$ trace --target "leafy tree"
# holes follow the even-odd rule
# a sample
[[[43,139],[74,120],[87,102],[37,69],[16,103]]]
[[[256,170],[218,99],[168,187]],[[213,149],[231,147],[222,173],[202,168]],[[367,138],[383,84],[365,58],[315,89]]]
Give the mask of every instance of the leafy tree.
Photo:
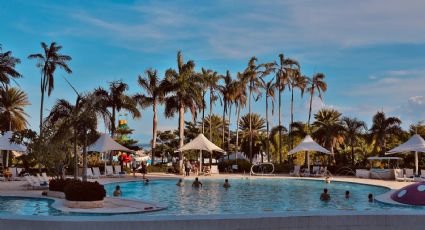
[[[13,80],[17,78],[21,78],[23,76],[15,69],[16,65],[21,63],[20,59],[12,56],[12,52],[11,51],[1,52],[2,50],[0,45],[0,84],[4,87],[10,84],[10,80],[12,79]]]
[[[242,150],[246,156],[250,158],[251,164],[254,155],[260,154],[261,148],[262,146],[261,135],[265,126],[265,119],[260,116],[261,115],[255,114],[247,114],[242,116],[241,120],[239,124],[241,131],[241,146]],[[251,153],[248,151],[252,151]]]
[[[269,80],[271,81],[265,82],[263,84],[263,86],[262,86],[265,92],[266,98],[266,134],[268,137],[270,133],[269,130],[269,98],[271,99],[272,115],[274,114],[274,109],[275,93],[276,85],[273,81],[275,80],[273,79]],[[268,140],[265,144],[266,146],[266,151],[268,158],[269,162],[270,161],[269,144]]]
[[[377,112],[374,116],[372,125],[369,131],[370,136],[369,137],[370,142],[374,141],[375,143],[373,151],[374,153],[378,153],[378,149],[380,149],[379,153],[384,155],[387,150],[387,144],[388,140],[391,135],[397,135],[401,133],[401,126],[400,128],[401,121],[399,118],[393,117],[386,117],[385,112]]]
[[[346,143],[350,146],[351,150],[351,161],[353,168],[355,165],[355,147],[357,147],[357,145],[362,136],[367,128],[366,123],[355,118],[344,117],[340,120],[342,121],[342,125],[344,129],[344,135]]]
[[[42,42],[41,46],[43,50],[43,53],[32,54],[27,57],[30,59],[37,59],[37,66],[41,71],[41,93],[40,116],[40,121],[39,125],[40,131],[40,137],[43,138],[43,117],[44,97],[47,90],[48,96],[50,96],[53,91],[54,87],[54,75],[58,67],[64,70],[66,73],[71,74],[72,72],[67,63],[73,59],[70,56],[61,54],[59,53],[63,46],[56,44],[58,43],[52,42],[49,47],[46,43]]]
[[[26,106],[30,105],[27,94],[23,91],[17,88],[5,86],[6,87],[0,87],[0,130],[21,130],[25,129],[28,123],[27,120],[28,115],[24,110]]]
[[[310,82],[311,86],[307,89],[310,94],[310,101],[309,112],[308,121],[307,123],[310,128],[310,121],[312,110],[312,103],[313,97],[317,90],[317,92],[319,97],[322,101],[322,93],[326,92],[327,88],[327,85],[324,80],[325,79],[325,75],[322,73],[319,73],[315,74]]]

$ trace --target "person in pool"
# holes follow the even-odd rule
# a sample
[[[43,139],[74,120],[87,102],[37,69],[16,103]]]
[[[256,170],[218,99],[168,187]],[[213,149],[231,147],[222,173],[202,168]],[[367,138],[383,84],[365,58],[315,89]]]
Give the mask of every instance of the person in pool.
[[[329,201],[330,199],[330,195],[328,193],[328,189],[325,188],[323,192],[320,197],[320,200],[323,201]]]
[[[327,184],[331,183],[330,177],[328,175],[325,179],[325,183],[327,183]]]
[[[345,193],[345,198],[348,199],[350,198],[350,193],[351,192],[347,191]]]
[[[230,182],[229,184],[228,179],[225,179],[225,181],[223,185],[224,189],[225,187],[226,189],[231,187]]]
[[[179,180],[176,185],[176,186],[181,187],[185,186],[184,185],[182,179],[179,179]]]
[[[192,183],[192,187],[198,188],[203,186],[201,182],[199,181],[197,177],[196,177],[194,182]]]
[[[370,192],[368,196],[368,201],[370,202],[374,202],[374,199],[372,194]]]
[[[150,182],[149,179],[147,179],[143,182],[146,184],[148,184]]]
[[[113,196],[118,197],[122,195],[122,192],[119,185],[117,185],[113,193]]]

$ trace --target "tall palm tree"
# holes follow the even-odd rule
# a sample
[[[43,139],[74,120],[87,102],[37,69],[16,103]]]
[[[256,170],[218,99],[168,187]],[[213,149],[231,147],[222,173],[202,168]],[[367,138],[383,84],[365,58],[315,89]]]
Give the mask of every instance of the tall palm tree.
[[[319,110],[315,116],[316,121],[312,124],[316,129],[314,133],[313,132],[313,137],[326,147],[331,153],[333,159],[333,163],[335,163],[334,153],[334,149],[337,143],[343,143],[343,127],[340,120],[341,113],[333,109],[326,109],[328,108]]]
[[[222,77],[224,81],[224,85],[220,85],[218,89],[221,94],[223,103],[223,109],[222,118],[224,122],[225,120],[226,114],[227,112],[230,108],[231,104],[234,100],[234,83],[230,74],[230,71],[227,71],[225,76]],[[223,129],[222,132],[222,148],[225,149],[225,129]]]
[[[209,88],[209,82],[208,82],[210,74],[212,73],[212,70],[206,70],[205,68],[201,68],[201,72],[199,73],[198,74],[201,80],[202,92],[202,127],[201,131],[204,135],[205,127],[204,121],[205,119],[205,112],[206,104],[205,97],[207,92]]]
[[[283,54],[279,54],[279,61],[276,68],[277,68],[276,75],[276,87],[277,85],[279,91],[278,100],[278,108],[279,106],[278,115],[278,126],[283,128],[282,123],[282,117],[281,113],[282,107],[282,101],[281,97],[283,92],[286,87],[286,86],[290,86],[289,83],[289,78],[290,74],[294,69],[295,68],[300,69],[300,67],[299,63],[295,60],[289,58],[285,58]],[[282,158],[281,145],[280,141],[282,140],[282,129],[279,129],[279,137],[278,150],[280,158],[278,162],[282,163]]]
[[[244,71],[243,75],[244,77],[244,81],[248,84],[249,96],[248,98],[249,102],[249,114],[253,113],[252,112],[252,100],[253,94],[256,94],[258,98],[262,93],[258,90],[261,86],[263,81],[262,79],[266,76],[270,74],[273,70],[275,63],[268,63],[258,64],[256,63],[257,59],[256,57],[253,57],[249,60],[247,68]],[[249,150],[250,162],[252,162],[252,132],[250,131],[250,138]],[[250,124],[250,128],[252,125],[252,117],[254,116],[249,116]]]
[[[41,71],[41,97],[40,112],[39,133],[42,140],[43,134],[43,115],[44,99],[46,91],[49,97],[54,89],[54,76],[55,72],[58,67],[64,70],[66,73],[71,74],[72,72],[67,63],[73,59],[70,56],[61,54],[59,53],[63,47],[55,42],[52,42],[49,46],[42,41],[41,46],[43,50],[43,53],[32,54],[27,57],[30,59],[37,59],[37,66]]]
[[[141,88],[147,93],[145,94],[136,94],[134,97],[138,104],[143,108],[147,107],[152,106],[153,111],[152,132],[152,162],[155,162],[155,154],[157,138],[157,125],[158,121],[157,116],[157,106],[164,102],[164,88],[159,79],[156,70],[149,69],[145,71],[146,77],[140,76],[138,78],[138,83]]]
[[[131,114],[135,118],[139,118],[141,115],[139,110],[138,110],[136,101],[130,96],[125,93],[128,89],[128,85],[122,81],[114,81],[109,83],[109,88],[105,89],[101,87],[95,89],[94,94],[99,100],[101,100],[104,105],[111,109],[111,115],[110,119],[111,123],[110,124],[109,129],[111,133],[111,137],[114,137],[116,129],[116,113],[122,111],[120,110],[125,110]]]
[[[341,119],[344,130],[344,132],[345,140],[350,147],[351,147],[351,151],[352,165],[354,168],[355,164],[355,151],[354,149],[356,145],[357,145],[360,138],[363,133],[367,128],[366,123],[355,118],[344,117]]]
[[[74,178],[77,179],[78,175],[78,137],[83,136],[82,144],[83,154],[83,181],[87,181],[87,145],[88,131],[92,132],[96,132],[97,124],[97,117],[102,117],[106,124],[109,124],[111,115],[107,108],[109,104],[105,104],[103,98],[99,98],[96,94],[92,93],[91,94],[77,95],[76,103],[74,104],[64,99],[57,100],[52,109],[47,119],[49,123],[60,123],[63,128],[69,128],[73,130],[74,158]]]
[[[310,122],[312,110],[312,105],[313,97],[316,91],[317,91],[318,95],[321,100],[323,100],[322,93],[326,92],[327,88],[327,85],[324,80],[325,79],[325,75],[322,73],[318,73],[314,75],[310,82],[311,86],[307,89],[310,94],[310,99],[309,112],[308,121],[307,123],[310,128]]]
[[[245,107],[246,105],[247,98],[246,91],[246,84],[243,79],[243,75],[242,74],[238,72],[237,76],[238,78],[239,79],[235,81],[235,93],[234,97],[235,101],[234,101],[236,109],[236,113],[237,117],[236,122],[236,144],[235,142],[236,152],[240,151],[239,150],[239,129],[240,113],[241,109]]]
[[[266,135],[269,136],[269,117],[268,113],[269,109],[269,103],[268,105],[269,99],[270,97],[272,105],[272,116],[274,113],[274,106],[275,94],[276,84],[274,83],[274,79],[273,77],[270,81],[263,83],[263,86],[262,86],[265,92],[266,98]],[[269,162],[270,161],[269,144],[269,142],[266,142],[266,153],[268,157]]]
[[[212,70],[209,70],[205,76],[205,78],[206,84],[209,90],[210,95],[209,98],[209,116],[211,117],[213,113],[213,105],[215,101],[219,99],[218,90],[219,92],[219,86],[218,81],[219,81],[221,77],[217,72],[213,72]],[[213,130],[210,129],[209,132],[209,137],[211,141]]]
[[[180,50],[177,54],[177,64],[178,70],[168,69],[165,74],[164,87],[166,93],[165,106],[165,117],[173,117],[177,111],[179,115],[179,147],[184,146],[184,113],[188,108],[191,112],[193,117],[195,117],[197,108],[202,107],[202,86],[199,78],[194,71],[195,64],[191,59],[185,64]],[[180,170],[183,166],[183,156],[181,152],[179,154],[179,160]]]
[[[28,123],[27,120],[28,114],[23,110],[26,106],[30,105],[27,94],[23,91],[19,89],[14,87],[10,88],[6,86],[7,87],[0,87],[0,130],[10,130],[17,131],[25,129]]]
[[[309,78],[305,76],[300,73],[299,69],[296,69],[291,72],[294,72],[289,75],[290,76],[291,92],[291,113],[290,132],[292,129],[292,125],[294,122],[294,93],[295,89],[299,89],[301,93],[301,98],[303,98],[304,93],[307,86],[309,82]],[[294,146],[293,145],[293,139],[291,135],[290,136],[291,146],[291,150]]]
[[[20,59],[13,57],[11,51],[8,51],[3,53],[1,52],[2,50],[0,45],[0,82],[3,87],[4,87],[9,84],[11,79],[19,78],[23,76],[15,69],[16,65],[21,63]]]
[[[374,116],[372,126],[369,131],[371,139],[370,140],[375,142],[375,144],[373,152],[377,153],[378,148],[380,148],[380,152],[382,155],[386,153],[387,147],[387,139],[392,135],[397,135],[401,133],[401,126],[400,128],[401,121],[399,118],[393,117],[386,117],[385,112],[377,112]]]

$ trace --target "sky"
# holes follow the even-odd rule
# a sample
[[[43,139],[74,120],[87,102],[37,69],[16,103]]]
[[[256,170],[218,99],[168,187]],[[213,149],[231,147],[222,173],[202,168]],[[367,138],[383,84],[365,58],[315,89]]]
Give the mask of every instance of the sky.
[[[19,86],[28,93],[31,103],[27,110],[31,129],[38,130],[40,95],[40,74],[35,61],[26,59],[29,54],[41,52],[40,42],[56,42],[63,46],[62,53],[72,56],[73,60],[69,64],[73,72],[70,76],[59,70],[55,76],[55,88],[51,96],[46,99],[46,114],[57,99],[62,98],[75,102],[76,95],[63,78],[67,79],[81,92],[87,92],[100,86],[107,87],[109,81],[122,80],[129,84],[129,94],[142,92],[136,81],[138,75],[143,75],[146,69],[153,68],[159,71],[161,77],[167,68],[176,68],[176,52],[182,50],[185,60],[195,60],[197,71],[203,67],[224,74],[229,69],[233,77],[245,68],[250,57],[255,56],[262,62],[277,61],[279,53],[300,61],[302,73],[311,77],[315,72],[325,73],[328,89],[322,101],[315,97],[313,101],[313,112],[325,107],[337,109],[345,116],[360,118],[370,125],[373,116],[378,110],[403,119],[403,128],[425,119],[425,18],[425,2],[421,0],[367,0],[349,1],[329,0],[325,1],[313,0],[263,1],[225,0],[207,1],[202,0],[182,1],[50,1],[44,0],[34,1],[16,0],[12,1],[0,1],[0,43],[5,51],[9,50],[23,62],[16,68],[24,77],[18,80]],[[135,131],[133,137],[143,144],[150,141],[152,126],[152,113],[150,109],[142,111],[142,118],[135,120],[128,116],[129,124]],[[301,98],[299,92],[295,92],[295,120],[307,121],[309,96]],[[177,128],[177,116],[173,119],[164,119],[161,106],[159,120],[159,130],[173,129]],[[288,125],[290,99],[288,91],[283,94],[283,122]],[[252,107],[254,112],[265,115],[264,97]],[[278,119],[277,113],[269,117],[271,124],[276,125]],[[217,103],[212,113],[222,114],[222,107]],[[235,116],[230,122],[235,128]],[[190,114],[186,114],[186,120],[191,120]],[[100,132],[105,132],[105,127],[100,127]]]

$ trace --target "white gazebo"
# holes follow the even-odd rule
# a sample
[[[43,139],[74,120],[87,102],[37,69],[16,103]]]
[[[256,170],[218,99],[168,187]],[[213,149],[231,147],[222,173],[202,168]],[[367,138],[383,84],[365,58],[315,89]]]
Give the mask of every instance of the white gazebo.
[[[7,131],[4,135],[0,137],[0,150],[5,150],[7,151],[6,158],[6,167],[8,167],[8,165],[9,151],[26,152],[26,146],[12,142],[11,141],[12,135],[13,137],[13,132],[11,131]]]
[[[424,153],[425,151],[425,141],[420,135],[416,134],[415,133],[409,140],[395,148],[387,152],[386,155],[390,154],[401,153],[406,153],[415,152],[415,171],[417,175],[418,173],[418,168],[419,170],[418,163],[418,152],[420,152]]]
[[[326,154],[330,154],[330,152],[329,151],[318,144],[312,139],[310,135],[307,135],[300,144],[290,151],[289,151],[288,155],[290,155],[294,154],[298,152],[305,151],[312,151],[321,152]],[[310,173],[310,157],[308,152],[307,154],[307,160],[308,170]]]
[[[197,137],[185,145],[180,148],[181,149],[176,150],[176,152],[182,152],[188,150],[202,150],[207,151],[211,153],[214,151],[221,152],[225,153],[225,151],[216,145],[206,138],[203,134],[199,134]],[[200,170],[202,170],[202,151],[200,151]]]

